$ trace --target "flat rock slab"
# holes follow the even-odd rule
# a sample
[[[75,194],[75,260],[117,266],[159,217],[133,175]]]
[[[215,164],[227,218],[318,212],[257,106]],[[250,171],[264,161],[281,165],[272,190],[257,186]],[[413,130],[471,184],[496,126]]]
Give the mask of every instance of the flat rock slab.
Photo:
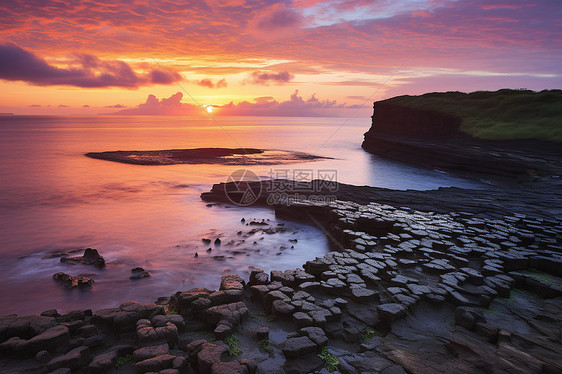
[[[317,156],[301,152],[272,150],[265,150],[250,148],[196,148],[192,149],[180,149],[145,151],[116,151],[96,152],[86,153],[86,156],[93,158],[130,164],[147,165],[197,164],[217,164],[240,165],[269,165],[320,159],[327,159],[328,157]]]
[[[280,346],[286,358],[298,358],[305,355],[316,351],[317,345],[307,336],[297,337],[288,339],[281,343]]]
[[[389,322],[405,315],[406,313],[406,308],[404,305],[397,303],[390,303],[388,304],[383,304],[378,306],[378,314],[380,319]]]

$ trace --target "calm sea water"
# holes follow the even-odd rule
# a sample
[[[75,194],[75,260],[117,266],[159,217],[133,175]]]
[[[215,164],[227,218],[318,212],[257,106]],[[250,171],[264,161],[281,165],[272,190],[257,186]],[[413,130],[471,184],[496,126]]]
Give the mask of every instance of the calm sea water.
[[[236,273],[246,278],[253,265],[268,270],[298,268],[306,261],[329,251],[327,241],[319,228],[276,218],[268,208],[243,208],[220,205],[210,207],[198,197],[240,166],[192,165],[146,166],[122,164],[85,157],[83,153],[115,150],[149,150],[200,147],[250,147],[302,151],[336,158],[332,160],[277,166],[250,167],[259,176],[280,175],[287,169],[336,170],[339,182],[402,189],[433,189],[442,186],[479,187],[478,183],[454,177],[445,173],[417,168],[381,159],[367,153],[360,148],[363,134],[370,127],[370,119],[352,119],[342,126],[342,118],[219,117],[220,126],[207,118],[110,116],[64,117],[15,116],[0,118],[0,282],[0,315],[9,313],[28,314],[54,308],[64,311],[115,306],[124,301],[154,302],[156,298],[194,287],[217,289],[221,274]],[[105,270],[80,265],[67,265],[49,256],[54,250],[96,247],[107,261]],[[71,274],[90,274],[96,282],[89,291],[64,289],[51,278],[58,270]],[[288,230],[274,235],[261,233],[247,234],[252,228],[241,223],[241,218],[267,220],[273,227],[283,223]],[[153,277],[136,281],[129,280],[130,270],[138,265],[151,272]],[[200,239],[221,237],[223,245],[209,252]]]

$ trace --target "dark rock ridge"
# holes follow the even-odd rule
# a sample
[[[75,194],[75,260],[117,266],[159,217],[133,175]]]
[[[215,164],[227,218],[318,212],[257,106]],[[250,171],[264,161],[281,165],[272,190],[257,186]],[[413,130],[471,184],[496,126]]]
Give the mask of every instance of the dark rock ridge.
[[[429,168],[447,171],[478,179],[487,179],[494,178],[526,181],[538,176],[562,175],[562,149],[559,144],[535,140],[492,141],[476,139],[460,131],[461,119],[455,116],[434,111],[402,106],[382,101],[374,103],[374,111],[371,128],[365,135],[362,146],[366,151],[384,157]]]

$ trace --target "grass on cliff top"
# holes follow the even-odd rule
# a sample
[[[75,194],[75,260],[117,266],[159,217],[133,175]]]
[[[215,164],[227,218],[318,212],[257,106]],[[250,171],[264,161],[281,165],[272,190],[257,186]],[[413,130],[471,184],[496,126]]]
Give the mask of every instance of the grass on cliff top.
[[[562,90],[545,90],[538,92],[523,89],[517,90],[503,89],[495,92],[485,91],[479,91],[471,93],[454,92],[436,93],[430,93],[418,96],[400,96],[385,100],[384,102],[412,108],[431,110],[454,115],[462,119],[461,130],[476,138],[492,140],[533,139],[562,142]]]

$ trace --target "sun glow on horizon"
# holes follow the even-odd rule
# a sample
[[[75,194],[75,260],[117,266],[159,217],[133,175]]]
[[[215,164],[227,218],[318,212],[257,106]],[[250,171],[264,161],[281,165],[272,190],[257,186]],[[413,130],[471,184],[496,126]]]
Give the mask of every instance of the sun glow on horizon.
[[[210,105],[206,107],[206,111],[209,113],[212,113],[214,108],[214,107]]]

